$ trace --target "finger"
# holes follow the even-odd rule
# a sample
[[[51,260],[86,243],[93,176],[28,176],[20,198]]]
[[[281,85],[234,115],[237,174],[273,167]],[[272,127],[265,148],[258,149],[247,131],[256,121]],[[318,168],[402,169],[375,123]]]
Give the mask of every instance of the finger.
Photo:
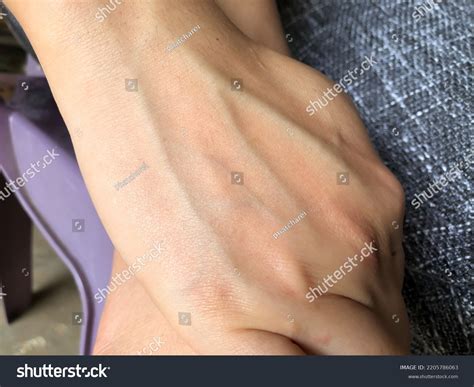
[[[400,320],[397,328],[399,334],[393,334],[393,329],[387,328],[387,324],[394,322],[383,318],[377,313],[366,306],[345,297],[332,295],[327,295],[318,299],[299,314],[295,314],[294,328],[289,334],[292,340],[308,353],[328,355],[336,354],[347,355],[382,355],[407,354],[409,350],[409,342],[403,339],[406,335],[404,330],[408,329],[408,322],[406,316],[399,311]]]
[[[225,354],[230,355],[306,355],[300,346],[295,343],[290,339],[284,336],[267,331],[251,330],[244,329],[232,332],[224,337],[222,337],[221,343],[218,348],[214,350],[212,354],[219,355]]]

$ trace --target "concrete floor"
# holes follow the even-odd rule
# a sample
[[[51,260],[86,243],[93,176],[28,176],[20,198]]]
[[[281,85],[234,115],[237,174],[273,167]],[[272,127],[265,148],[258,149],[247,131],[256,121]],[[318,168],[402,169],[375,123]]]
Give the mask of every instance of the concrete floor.
[[[34,228],[33,235],[33,303],[27,311],[10,325],[7,324],[4,308],[0,304],[0,355],[69,355],[78,354],[81,325],[73,325],[73,314],[81,311],[81,304],[78,292],[72,277],[66,267],[49,246],[38,231]]]

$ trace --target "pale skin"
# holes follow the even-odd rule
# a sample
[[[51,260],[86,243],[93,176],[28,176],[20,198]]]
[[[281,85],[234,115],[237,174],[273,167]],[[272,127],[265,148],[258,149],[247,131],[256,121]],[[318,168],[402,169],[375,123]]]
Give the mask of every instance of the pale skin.
[[[40,59],[73,140],[79,163],[94,204],[115,246],[114,272],[123,270],[148,251],[155,241],[162,241],[163,253],[108,297],[95,349],[96,354],[134,354],[159,335],[165,343],[154,354],[404,354],[409,350],[409,326],[401,293],[404,263],[401,226],[404,213],[404,192],[395,177],[381,162],[350,99],[343,92],[311,118],[305,111],[308,101],[322,94],[333,83],[315,70],[288,57],[288,51],[273,2],[250,2],[248,15],[233,1],[125,1],[100,24],[94,17],[96,8],[105,6],[101,1],[70,2],[45,0],[38,2],[7,0],[8,5],[24,27]],[[378,249],[313,303],[304,295],[372,240]],[[150,168],[119,192],[113,186],[135,171],[144,161]],[[173,51],[166,52],[166,47],[199,23],[200,30]],[[271,236],[304,210],[308,215],[276,240]],[[125,78],[138,78],[140,91],[133,93],[123,90]],[[179,325],[178,312],[192,314],[192,326]],[[350,185],[337,184],[336,176],[341,170],[350,174]],[[242,78],[244,91],[231,91],[231,78]],[[244,184],[231,184],[232,171],[243,172]],[[40,19],[48,20],[49,29],[41,25]]]

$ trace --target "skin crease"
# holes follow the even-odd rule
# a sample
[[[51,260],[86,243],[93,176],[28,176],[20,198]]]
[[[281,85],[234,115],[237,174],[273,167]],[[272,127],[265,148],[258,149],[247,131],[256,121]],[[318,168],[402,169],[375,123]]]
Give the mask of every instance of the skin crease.
[[[249,39],[211,2],[124,2],[102,24],[91,18],[91,11],[102,5],[100,1],[83,3],[49,2],[22,7],[18,1],[6,2],[23,25],[41,61],[71,135],[85,181],[100,216],[123,261],[116,259],[115,267],[132,265],[136,257],[145,254],[156,240],[163,240],[163,253],[109,298],[104,319],[123,301],[131,305],[141,290],[140,309],[145,310],[149,319],[166,320],[158,329],[142,323],[132,313],[116,327],[110,317],[105,322],[116,335],[101,329],[97,353],[122,353],[113,343],[128,335],[137,343],[131,353],[144,347],[158,332],[166,342],[157,354],[401,354],[409,352],[409,328],[401,291],[403,280],[403,256],[401,228],[394,230],[392,221],[402,224],[404,211],[403,189],[374,151],[358,114],[345,94],[340,94],[312,118],[304,111],[309,100],[321,95],[333,83],[313,69]],[[313,303],[304,298],[309,286],[315,286],[371,241],[378,250]],[[167,56],[163,54],[165,47],[197,24],[202,28]],[[118,193],[113,186],[134,172],[144,162],[151,167]],[[271,236],[304,210],[308,215],[276,240]],[[139,93],[124,91],[125,78],[139,78]],[[192,326],[179,326],[177,316],[182,311],[192,313]],[[244,185],[231,184],[231,171],[244,172]],[[350,185],[336,185],[337,172],[349,172]],[[230,89],[231,78],[242,78],[244,90],[240,93]],[[47,18],[52,28],[43,29],[37,18]],[[81,127],[83,135],[76,139],[73,128]]]

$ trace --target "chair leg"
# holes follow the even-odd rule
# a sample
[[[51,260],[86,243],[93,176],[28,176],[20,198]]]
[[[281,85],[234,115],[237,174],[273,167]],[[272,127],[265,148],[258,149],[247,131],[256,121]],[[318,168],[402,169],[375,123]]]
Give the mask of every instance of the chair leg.
[[[10,196],[6,198],[0,198],[0,298],[3,302],[5,307],[8,322],[11,322],[25,311],[31,303],[32,297],[32,283],[31,250],[32,234],[31,221],[21,206],[14,194],[10,192]],[[5,178],[0,171],[0,189],[5,191],[6,183]]]

